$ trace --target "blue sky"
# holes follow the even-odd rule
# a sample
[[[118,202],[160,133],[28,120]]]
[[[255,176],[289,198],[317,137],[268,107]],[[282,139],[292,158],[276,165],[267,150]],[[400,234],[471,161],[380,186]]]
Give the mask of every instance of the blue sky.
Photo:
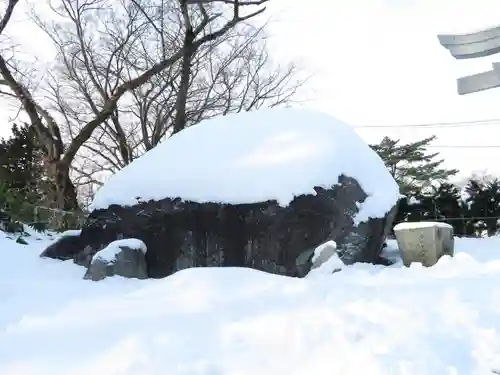
[[[353,125],[393,125],[448,121],[463,121],[492,118],[500,118],[500,89],[464,96],[457,96],[455,79],[461,76],[491,69],[491,62],[500,60],[500,56],[471,61],[456,61],[438,43],[436,33],[448,31],[466,31],[500,23],[499,0],[272,0],[269,5],[271,45],[276,61],[296,61],[306,73],[314,74],[308,93],[308,105],[325,111]],[[447,129],[417,128],[386,128],[360,129],[358,133],[369,142],[374,142],[386,135],[407,141],[435,134],[440,138],[435,144],[448,145],[500,145],[500,124],[492,126],[479,126]],[[463,176],[475,170],[486,170],[500,174],[500,167],[496,161],[500,156],[500,149],[448,148],[440,150],[448,165],[461,169]],[[40,57],[50,59],[50,50],[37,30],[26,23],[22,13],[18,13],[10,31],[27,49]],[[2,114],[3,124],[13,113],[6,110]],[[4,125],[0,133],[4,135],[8,127]],[[26,7],[17,10],[26,11]]]

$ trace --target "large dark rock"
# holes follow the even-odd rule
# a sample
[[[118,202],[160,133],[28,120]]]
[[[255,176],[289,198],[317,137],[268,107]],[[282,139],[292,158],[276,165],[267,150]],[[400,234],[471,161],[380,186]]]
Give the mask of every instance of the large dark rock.
[[[276,201],[236,205],[188,202],[177,198],[169,198],[158,201],[151,201],[128,207],[114,205],[104,210],[96,210],[89,215],[79,239],[80,249],[87,248],[86,259],[113,241],[122,238],[136,238],[142,240],[147,246],[146,258],[149,276],[156,278],[165,277],[181,269],[192,267],[219,266],[249,267],[277,274],[303,277],[309,270],[311,265],[310,258],[315,247],[329,240],[337,242],[339,256],[346,265],[358,262],[379,263],[382,246],[394,218],[396,207],[383,218],[372,219],[355,227],[352,219],[358,211],[358,202],[362,203],[367,196],[357,181],[350,177],[340,176],[338,184],[329,189],[315,188],[317,195],[302,195],[297,197],[286,207],[280,207]]]

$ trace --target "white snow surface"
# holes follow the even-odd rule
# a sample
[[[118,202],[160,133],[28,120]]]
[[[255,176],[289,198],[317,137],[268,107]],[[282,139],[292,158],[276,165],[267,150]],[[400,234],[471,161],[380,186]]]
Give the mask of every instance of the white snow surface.
[[[329,249],[337,249],[337,245],[335,241],[331,240],[329,241],[328,241],[315,248],[312,259],[311,260],[313,264],[321,255],[321,254]]]
[[[74,230],[67,230],[61,233],[61,237],[68,237],[73,236],[71,237],[76,237],[80,236],[81,232],[81,230],[76,230],[72,229]]]
[[[122,247],[127,247],[133,250],[138,250],[146,254],[147,248],[143,241],[136,239],[124,239],[118,240],[111,242],[108,246],[101,250],[96,253],[93,257],[92,262],[96,259],[100,259],[106,262],[111,262],[115,261],[117,255],[122,249]]]
[[[338,183],[339,176],[343,174],[356,179],[368,195],[355,219],[357,223],[367,220],[371,217],[383,217],[399,199],[399,188],[379,157],[356,133],[352,127],[326,114],[305,109],[275,108],[222,116],[208,120],[180,132],[140,157],[110,178],[97,192],[90,210],[106,208],[113,204],[126,206],[136,204],[140,201],[159,200],[169,197],[178,197],[195,202],[252,203],[276,199],[280,205],[286,206],[299,194],[315,194],[314,186],[328,188]]]
[[[323,261],[317,268],[310,270],[306,277],[315,277],[321,275],[330,275],[335,272],[342,270],[344,268],[344,264],[337,254],[335,250],[337,249],[337,245],[335,241],[327,241],[327,242],[317,247],[314,252],[312,259],[313,266],[316,261]]]
[[[409,229],[427,228],[432,227],[438,227],[442,228],[453,229],[453,228],[450,224],[442,222],[424,221],[420,221],[422,222],[404,222],[400,223],[395,226],[394,227],[394,231]]]
[[[279,374],[298,375],[364,374],[385,375],[492,375],[492,370],[500,369],[500,287],[500,237],[455,240],[456,254],[454,258],[444,257],[434,267],[424,268],[418,265],[405,269],[399,261],[391,267],[363,265],[346,266],[338,273],[302,279],[277,276],[249,269],[227,268],[188,269],[161,280],[135,280],[115,276],[96,283],[82,279],[85,270],[73,263],[40,258],[39,254],[52,240],[35,233],[28,239],[29,245],[18,244],[0,233],[0,375],[81,375],[94,374],[117,375],[275,375]],[[396,241],[390,241],[385,255],[397,259]]]
[[[419,204],[422,202],[413,196],[411,196],[408,200],[408,204],[410,205],[414,205]]]

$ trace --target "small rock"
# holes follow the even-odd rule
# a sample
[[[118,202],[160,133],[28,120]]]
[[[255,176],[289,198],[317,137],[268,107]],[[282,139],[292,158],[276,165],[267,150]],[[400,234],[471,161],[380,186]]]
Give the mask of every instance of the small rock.
[[[73,259],[77,254],[81,252],[84,247],[80,238],[77,232],[69,232],[69,231],[62,234],[60,238],[58,239],[52,244],[45,249],[40,255],[40,257],[44,257],[56,259],[61,260],[66,260]]]
[[[28,245],[28,243],[20,236],[19,236],[16,241],[16,243],[26,245]]]
[[[110,244],[104,249],[96,253],[92,259],[84,278],[93,281],[98,281],[115,275],[130,278],[145,279],[148,277],[146,259],[145,257],[146,247],[142,241],[132,239],[124,240],[115,241]]]

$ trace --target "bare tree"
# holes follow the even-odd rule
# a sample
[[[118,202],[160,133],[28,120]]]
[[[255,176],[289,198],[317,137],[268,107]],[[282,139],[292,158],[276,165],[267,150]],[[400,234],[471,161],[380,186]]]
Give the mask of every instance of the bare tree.
[[[116,1],[98,0],[59,0],[60,6],[51,6],[54,13],[73,22],[60,24],[55,23],[53,40],[60,55],[63,49],[67,53],[64,65],[84,67],[84,75],[75,76],[72,82],[79,87],[84,95],[88,94],[93,105],[87,113],[79,106],[78,97],[62,101],[61,111],[68,124],[67,130],[68,134],[63,134],[61,125],[49,108],[36,98],[22,77],[18,76],[15,67],[0,54],[0,67],[1,83],[11,91],[7,94],[15,96],[28,116],[31,125],[44,152],[46,170],[56,189],[56,207],[67,209],[78,208],[75,186],[70,178],[70,168],[78,152],[98,128],[109,128],[112,123],[117,134],[124,130],[116,126],[114,119],[118,114],[118,103],[130,92],[137,89],[181,60],[194,53],[201,47],[222,37],[237,25],[264,12],[265,7],[259,7],[268,0],[176,0],[182,10],[184,35],[189,34],[189,41],[176,48],[168,48],[159,60],[141,61],[136,67],[136,74],[123,81],[122,68],[114,57],[126,52],[140,50],[142,44],[133,38],[133,31],[155,26],[155,19],[151,19],[146,11],[153,0],[124,0]],[[122,42],[110,56],[90,56],[88,52],[114,38]],[[108,26],[107,20],[112,19],[117,9],[128,17],[120,32],[114,33]],[[8,4],[0,23],[0,36],[5,30],[19,0],[8,0]],[[94,66],[109,72],[108,78],[93,74],[86,67]],[[243,7],[259,6],[256,11],[242,14]],[[54,83],[53,89],[63,95],[65,87]],[[230,9],[231,17],[224,16]]]
[[[158,81],[150,83],[134,91],[134,104],[132,111],[141,125],[141,141],[147,151],[155,146],[164,138],[205,119],[236,112],[247,111],[267,105],[271,107],[290,102],[304,81],[296,76],[297,68],[292,63],[285,67],[273,65],[266,46],[264,28],[257,28],[248,25],[226,35],[215,43],[203,47],[190,59],[189,68],[183,67],[177,70],[171,70],[169,75],[158,76]]]
[[[264,106],[274,106],[289,102],[304,81],[297,76],[297,68],[292,64],[281,66],[272,62],[266,44],[265,26],[257,27],[243,21],[220,37],[191,49],[194,34],[203,37],[224,26],[219,7],[213,6],[199,7],[189,14],[187,5],[176,0],[133,0],[126,2],[121,1],[121,5],[105,16],[101,14],[98,25],[93,26],[93,30],[102,30],[98,35],[78,33],[78,29],[89,29],[88,22],[95,22],[90,9],[81,8],[82,17],[74,17],[66,9],[58,14],[74,27],[68,31],[58,29],[36,17],[36,22],[54,42],[58,50],[58,64],[48,85],[47,96],[51,101],[51,112],[59,114],[66,126],[62,130],[68,138],[74,137],[73,132],[95,114],[114,87],[142,73],[151,64],[166,57],[171,50],[184,50],[184,55],[177,61],[123,98],[110,117],[97,128],[83,146],[72,166],[76,176],[77,185],[100,184],[104,175],[116,172],[142,153],[151,149],[168,136],[205,119],[233,112],[246,111]],[[74,50],[82,51],[86,58],[75,61]],[[211,24],[201,31],[200,26],[206,18],[213,20]]]

